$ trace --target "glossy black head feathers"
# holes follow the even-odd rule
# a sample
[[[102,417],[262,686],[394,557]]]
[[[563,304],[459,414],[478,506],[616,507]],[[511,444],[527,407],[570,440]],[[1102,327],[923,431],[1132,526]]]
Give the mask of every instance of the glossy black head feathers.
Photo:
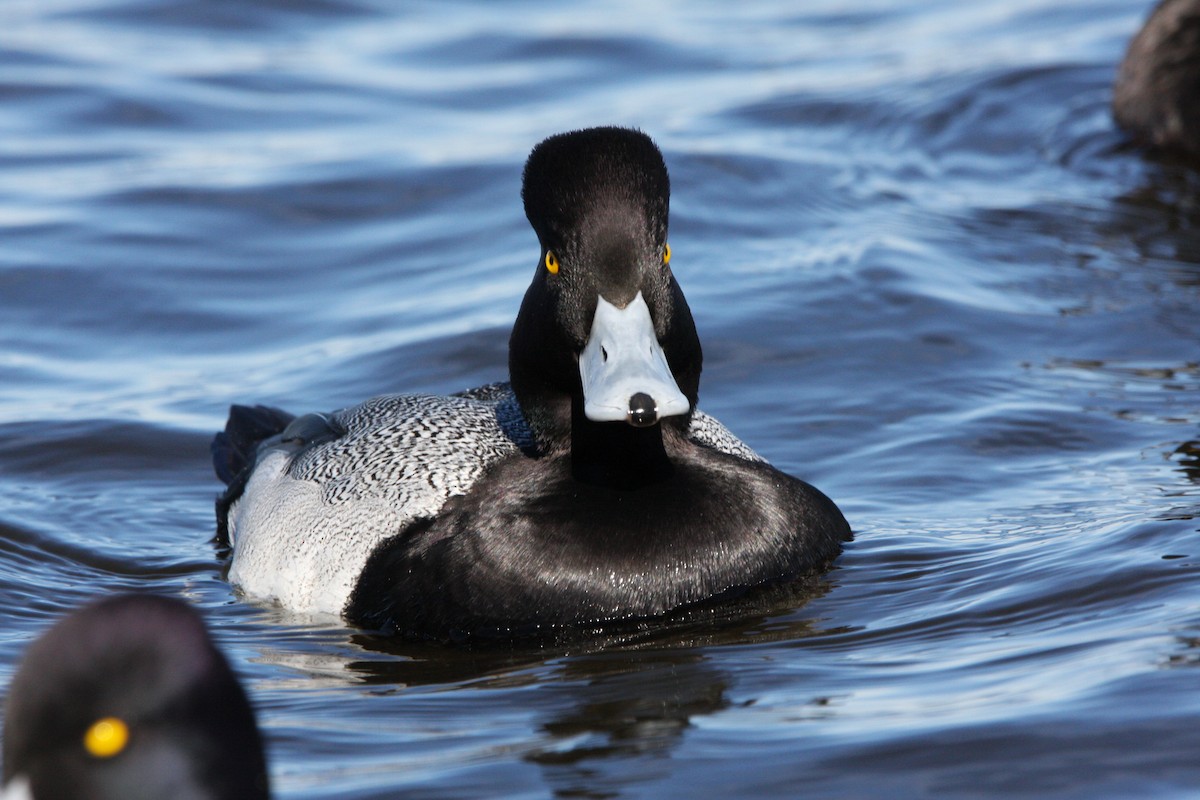
[[[615,127],[600,127],[559,134],[548,138],[534,148],[525,165],[522,195],[527,216],[544,248],[558,247],[581,234],[586,219],[602,219],[617,213],[644,228],[640,233],[650,240],[661,241],[666,237],[670,189],[668,173],[660,151],[650,138],[639,131]]]

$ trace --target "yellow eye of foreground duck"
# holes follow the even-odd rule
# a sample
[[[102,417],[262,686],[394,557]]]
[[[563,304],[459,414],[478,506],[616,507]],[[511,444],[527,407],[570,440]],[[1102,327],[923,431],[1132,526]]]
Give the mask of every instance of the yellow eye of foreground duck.
[[[664,246],[662,260],[664,265],[669,265],[671,258],[671,249],[668,243],[664,243]]]
[[[559,262],[557,257],[553,251],[548,250],[545,257],[545,265],[548,271],[552,274],[556,274],[559,270]]]
[[[130,734],[127,725],[120,719],[113,717],[106,717],[95,722],[86,732],[84,738],[84,746],[90,754],[99,758],[108,758],[118,754],[125,748]]]

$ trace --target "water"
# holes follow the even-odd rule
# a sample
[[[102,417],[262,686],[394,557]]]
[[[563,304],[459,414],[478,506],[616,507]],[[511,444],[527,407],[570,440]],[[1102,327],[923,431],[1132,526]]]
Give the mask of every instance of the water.
[[[141,588],[186,597],[201,609],[258,704],[279,798],[472,797],[1192,797],[1200,790],[1200,544],[1200,176],[1124,147],[1106,112],[1114,66],[1150,5],[1119,0],[946,2],[683,3],[388,3],[381,0],[8,0],[0,11],[0,628],[0,678],[6,684],[25,645],[54,618],[96,593]],[[672,258],[707,352],[701,404],[779,466],[818,485],[840,504],[858,536],[809,602],[568,651],[474,653],[398,644],[244,602],[228,588],[214,545],[208,442],[230,402],[269,402],[297,411],[330,409],[390,390],[453,391],[504,377],[506,335],[539,253],[518,201],[520,167],[531,146],[549,133],[603,122],[642,126],[662,144],[673,178]]]

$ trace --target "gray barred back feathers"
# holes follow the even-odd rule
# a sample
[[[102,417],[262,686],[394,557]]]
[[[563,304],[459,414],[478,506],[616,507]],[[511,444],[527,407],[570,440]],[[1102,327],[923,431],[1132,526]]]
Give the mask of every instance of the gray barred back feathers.
[[[338,439],[301,452],[287,470],[291,477],[321,484],[325,502],[331,504],[367,499],[384,500],[406,510],[408,520],[436,514],[449,497],[465,493],[491,464],[521,449],[531,453],[536,445],[508,383],[494,383],[448,397],[428,395],[384,395],[330,415],[330,420],[346,433]],[[764,460],[714,418],[696,410],[689,428],[689,437],[697,443],[749,460]]]
[[[531,435],[511,394],[504,398],[490,401],[459,396],[385,395],[330,415],[331,423],[346,432],[338,438],[300,452],[287,471],[291,477],[321,484],[325,503],[334,504],[371,499],[397,504],[409,519],[435,515],[448,497],[466,492],[491,463],[533,445]]]

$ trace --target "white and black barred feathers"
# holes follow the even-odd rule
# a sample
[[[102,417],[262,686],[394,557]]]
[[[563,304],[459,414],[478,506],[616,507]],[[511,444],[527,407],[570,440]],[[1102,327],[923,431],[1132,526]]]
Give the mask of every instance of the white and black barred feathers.
[[[454,396],[387,395],[326,415],[311,415],[294,420],[284,432],[263,442],[241,496],[228,507],[227,527],[235,552],[229,578],[241,591],[301,613],[340,615],[370,555],[382,543],[402,533],[415,521],[436,516],[450,497],[465,494],[492,465],[505,458],[535,456],[533,438],[508,383],[495,383]],[[712,417],[696,411],[688,434],[695,443],[752,461],[763,460]]]

